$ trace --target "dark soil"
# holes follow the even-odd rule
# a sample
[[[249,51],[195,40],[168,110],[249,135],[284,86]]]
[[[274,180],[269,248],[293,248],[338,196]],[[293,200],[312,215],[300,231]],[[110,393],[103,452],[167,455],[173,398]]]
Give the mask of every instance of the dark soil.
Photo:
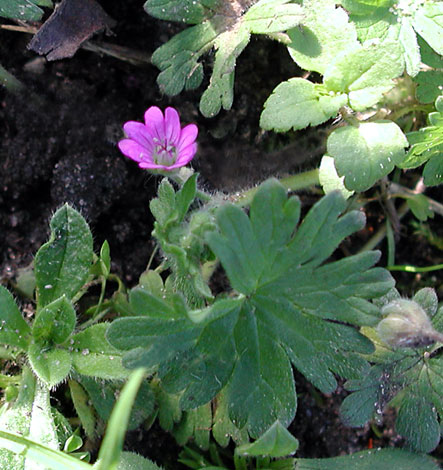
[[[150,237],[152,221],[148,205],[156,190],[158,179],[141,171],[135,163],[124,158],[115,145],[122,136],[122,124],[128,120],[142,120],[144,111],[152,105],[177,107],[184,123],[196,122],[199,127],[199,151],[193,163],[208,191],[234,192],[261,181],[270,175],[282,175],[315,166],[323,152],[324,134],[317,129],[281,136],[263,133],[257,126],[263,103],[277,84],[299,72],[282,46],[263,39],[254,39],[239,59],[236,74],[236,93],[233,109],[209,120],[199,115],[198,106],[201,90],[183,93],[173,98],[162,96],[155,82],[159,70],[150,65],[136,65],[108,56],[80,49],[72,59],[49,62],[26,49],[31,36],[21,33],[0,30],[0,55],[2,64],[26,85],[26,91],[17,96],[0,89],[0,271],[2,284],[13,283],[18,269],[30,264],[38,248],[47,239],[49,217],[64,201],[73,204],[87,219],[94,234],[96,251],[106,238],[111,246],[112,269],[130,287],[136,284],[139,276],[145,269],[153,247]],[[299,413],[291,429],[300,441],[300,457],[326,457],[357,451],[368,447],[375,439],[369,427],[358,430],[347,429],[339,423],[338,410],[344,392],[328,397],[319,396],[302,377],[298,377]],[[177,31],[177,26],[153,19],[142,11],[142,2],[102,2],[107,13],[117,21],[111,37],[99,36],[94,39],[131,48],[149,55]],[[132,432],[128,447],[171,467],[171,458],[162,460],[162,455],[176,456],[179,450],[170,436],[155,425],[149,432]],[[421,245],[415,241],[412,253],[422,245],[426,257],[418,256],[417,264],[439,263],[423,236]],[[373,445],[394,445],[399,439],[387,430],[382,440]],[[403,262],[398,256],[397,262],[413,263],[410,247],[405,247]],[[306,205],[314,198],[310,196],[304,200]],[[406,224],[404,233],[413,231]]]

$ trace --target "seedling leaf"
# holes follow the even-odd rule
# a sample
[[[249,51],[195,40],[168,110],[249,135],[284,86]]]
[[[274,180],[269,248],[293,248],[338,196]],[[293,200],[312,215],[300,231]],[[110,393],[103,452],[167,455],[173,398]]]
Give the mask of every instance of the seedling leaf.
[[[56,212],[50,222],[51,234],[49,241],[40,247],[35,259],[35,267],[38,307],[43,307],[65,294],[70,301],[87,280],[93,256],[92,241],[92,235],[84,218],[75,210],[66,204]]]
[[[75,328],[76,320],[76,314],[74,308],[69,300],[63,294],[63,296],[47,305],[38,311],[32,329],[32,334],[34,339],[40,343],[57,344],[63,343],[71,334]]]
[[[2,344],[20,348],[24,350],[26,349],[29,341],[30,328],[22,316],[10,292],[2,286],[0,286],[0,341]]]
[[[254,442],[240,446],[235,449],[236,454],[244,456],[265,456],[275,458],[284,457],[295,453],[299,445],[297,439],[293,437],[291,433],[277,420],[259,439]]]
[[[126,379],[128,376],[128,371],[122,365],[121,353],[109,344],[105,337],[106,331],[109,325],[105,323],[99,323],[99,324],[91,326],[73,336],[67,343],[66,347],[71,354],[74,368],[78,373],[85,375],[104,379],[113,380]]]
[[[28,358],[31,366],[34,372],[43,383],[49,388],[56,386],[67,377],[71,370],[72,362],[72,357],[67,350],[54,348],[45,350],[41,344],[32,344],[28,350]]]

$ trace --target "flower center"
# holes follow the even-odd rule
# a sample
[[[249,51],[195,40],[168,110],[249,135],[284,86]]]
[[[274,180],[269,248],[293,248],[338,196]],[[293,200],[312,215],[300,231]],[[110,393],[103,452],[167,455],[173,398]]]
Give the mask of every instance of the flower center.
[[[156,164],[162,165],[169,166],[173,165],[176,161],[177,157],[177,151],[175,146],[168,143],[166,139],[164,141],[160,141],[154,137],[154,143],[155,145],[153,155],[153,159]]]

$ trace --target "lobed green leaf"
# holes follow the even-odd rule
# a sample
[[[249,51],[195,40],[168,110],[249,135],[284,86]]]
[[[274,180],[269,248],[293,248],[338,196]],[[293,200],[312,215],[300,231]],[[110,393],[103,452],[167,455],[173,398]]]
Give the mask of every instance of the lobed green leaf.
[[[327,90],[331,90],[337,93],[348,93],[350,106],[356,111],[362,111],[375,104],[380,100],[382,96],[394,86],[394,79],[402,74],[404,67],[403,57],[400,52],[398,41],[387,40],[379,44],[370,43],[362,46],[357,45],[332,60],[324,73],[324,84]]]
[[[418,73],[414,80],[417,84],[417,88],[416,93],[417,99],[422,103],[432,103],[441,95],[442,91],[443,76],[443,72],[438,70],[428,70]],[[442,66],[443,69],[443,63]]]
[[[402,163],[405,157],[405,148],[408,144],[406,137],[398,126],[393,121],[378,121],[369,123],[362,123],[357,127],[342,127],[335,130],[329,137],[327,143],[327,151],[334,159],[338,174],[345,177],[344,182],[347,189],[358,191],[365,191],[393,170],[394,166]]]
[[[324,74],[330,64],[336,56],[358,45],[356,31],[354,25],[350,23],[346,11],[340,7],[336,7],[336,2],[332,0],[304,0],[303,5],[303,11],[305,15],[300,26],[287,32],[292,42],[288,46],[288,50],[293,60],[303,69],[317,72]]]
[[[279,84],[264,104],[264,109],[260,118],[260,126],[268,130],[272,129],[279,132],[283,132],[293,129],[295,130],[302,129],[310,125],[315,126],[337,115],[339,109],[347,103],[347,94],[331,92],[331,94],[326,93],[319,86],[312,83],[307,80],[299,78],[292,78],[287,81]]]
[[[237,207],[228,204],[218,209],[216,215],[218,231],[207,233],[209,247],[219,258],[237,295],[217,300],[210,306],[190,312],[163,307],[163,301],[151,301],[153,294],[135,290],[133,294],[139,316],[117,319],[110,326],[107,337],[113,346],[126,350],[124,364],[129,367],[156,367],[163,391],[180,397],[180,408],[186,410],[195,409],[208,402],[221,391],[226,402],[220,429],[226,429],[226,412],[237,428],[247,431],[253,437],[259,437],[278,419],[285,427],[292,421],[296,409],[296,394],[291,364],[298,368],[312,383],[323,391],[330,392],[336,388],[334,373],[355,380],[370,367],[360,355],[373,352],[372,343],[354,328],[336,322],[343,321],[356,325],[374,325],[379,318],[378,309],[366,299],[385,294],[394,284],[388,272],[380,268],[372,268],[380,254],[371,252],[329,263],[325,262],[343,239],[364,225],[364,218],[358,211],[342,215],[347,205],[339,193],[331,193],[313,207],[297,230],[300,206],[297,198],[287,198],[284,188],[273,179],[260,186],[252,202],[249,216]]]

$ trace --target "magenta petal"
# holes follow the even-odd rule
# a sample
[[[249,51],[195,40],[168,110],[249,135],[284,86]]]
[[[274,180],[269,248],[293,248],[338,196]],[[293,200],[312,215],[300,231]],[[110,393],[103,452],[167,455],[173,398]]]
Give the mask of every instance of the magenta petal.
[[[136,142],[130,139],[122,139],[118,144],[120,151],[127,157],[139,162],[149,160],[147,161],[152,161],[152,154],[148,153],[147,149]]]
[[[172,168],[171,167],[163,165],[161,165],[151,162],[144,161],[139,163],[139,167],[143,169],[164,169],[168,170]]]
[[[168,107],[165,111],[165,131],[167,142],[172,145],[176,145],[178,143],[180,136],[181,128],[180,124],[180,120],[178,112],[172,107]]]
[[[180,138],[177,147],[179,152],[186,147],[195,142],[196,139],[198,134],[198,127],[194,124],[189,124],[182,129],[181,132]]]
[[[193,143],[180,151],[179,156],[176,162],[179,166],[183,166],[190,162],[191,161],[195,155],[197,150],[197,144]]]
[[[147,149],[151,153],[152,153],[154,146],[151,135],[149,133],[145,125],[141,123],[133,121],[128,121],[130,122],[125,123],[123,127],[124,131],[128,137]]]
[[[159,142],[164,142],[165,138],[165,124],[163,114],[159,107],[151,106],[145,113],[144,117],[146,126],[149,132],[153,137],[158,139]]]

